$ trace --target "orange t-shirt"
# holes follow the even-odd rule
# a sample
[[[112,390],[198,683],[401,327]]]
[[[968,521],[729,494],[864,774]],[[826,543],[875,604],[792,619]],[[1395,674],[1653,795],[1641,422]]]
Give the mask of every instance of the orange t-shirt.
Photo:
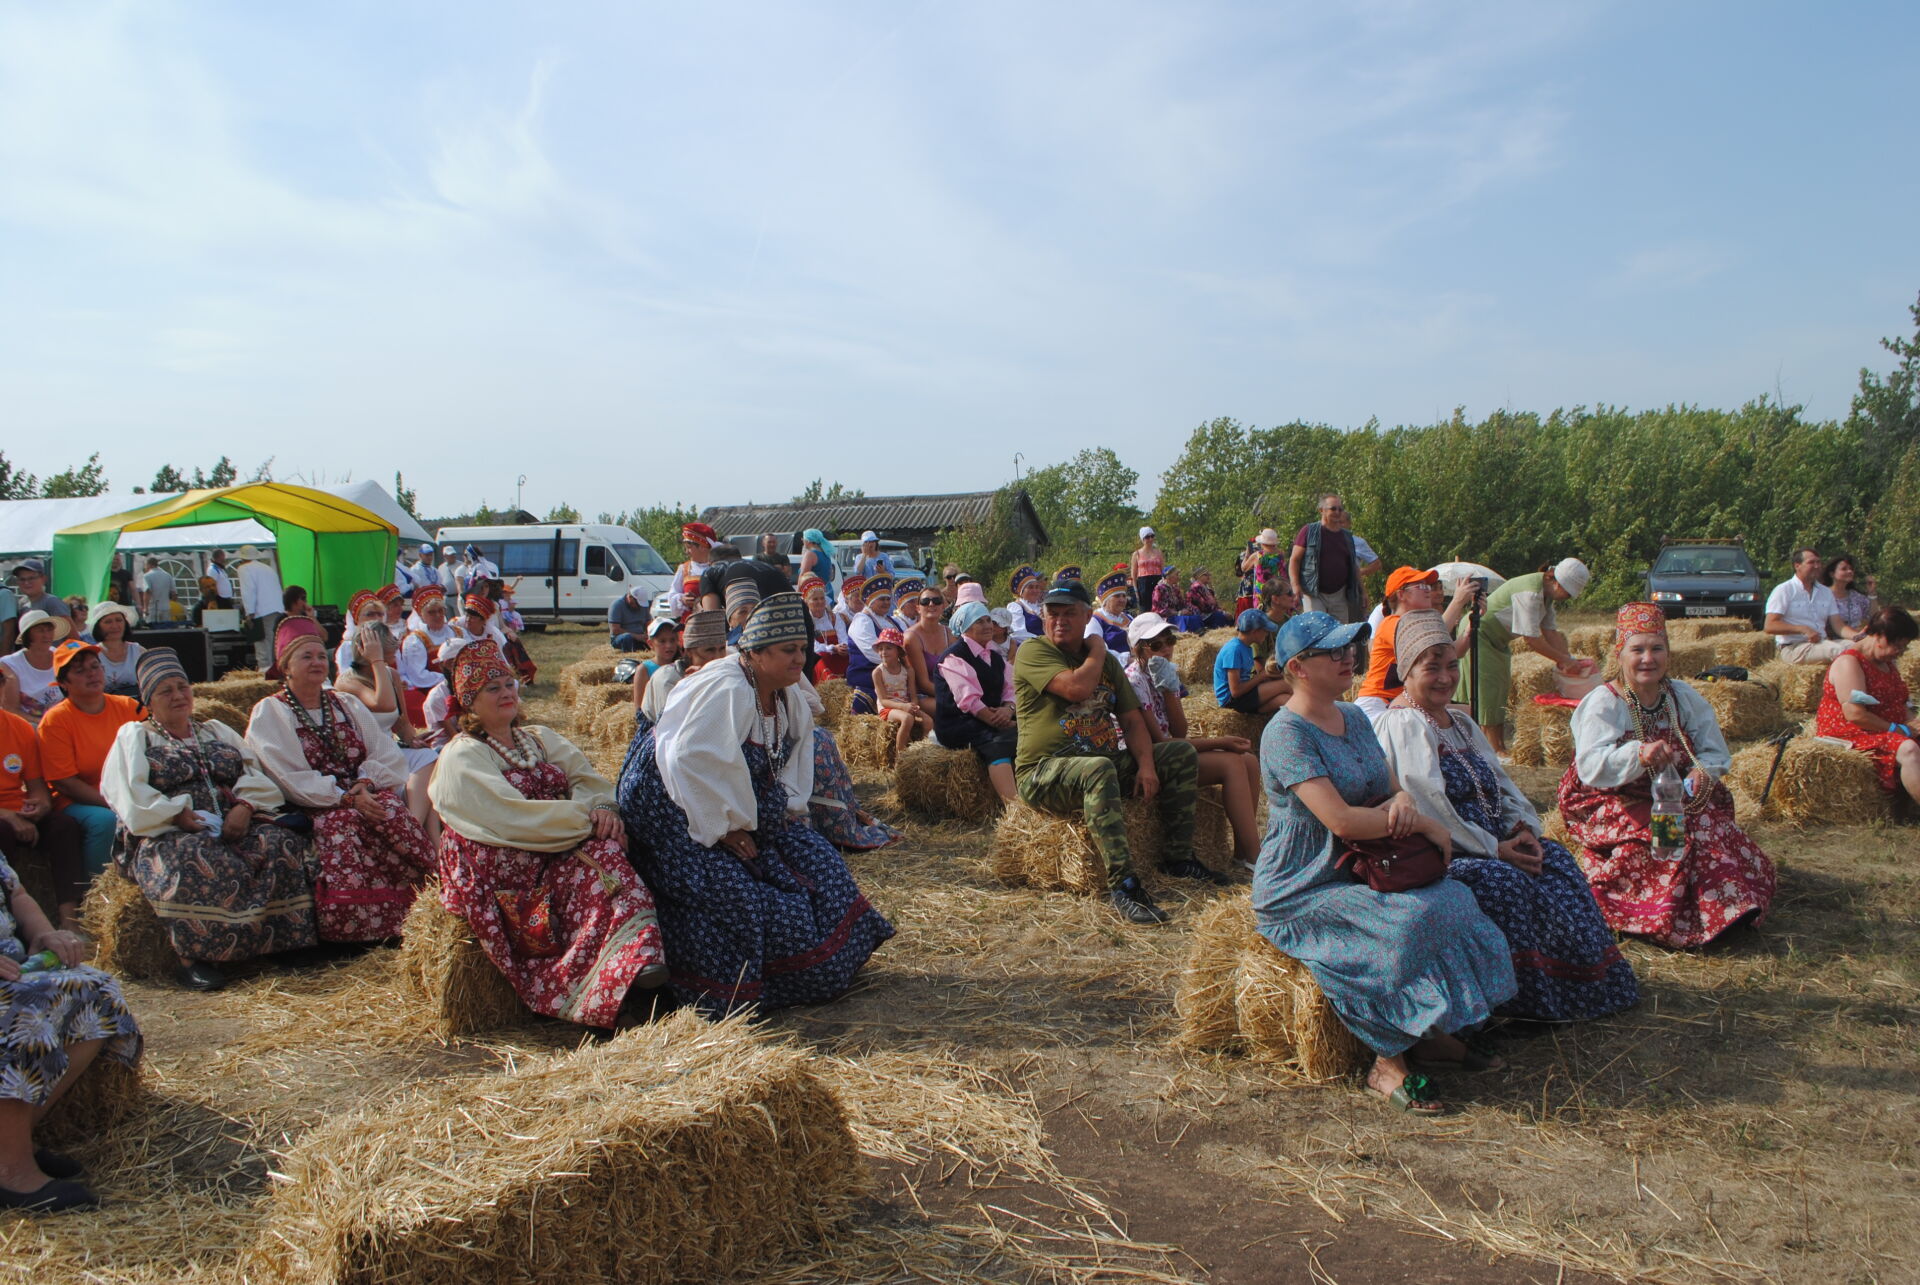
[[[121,727],[142,717],[140,703],[132,698],[108,693],[104,708],[97,714],[84,714],[70,699],[61,702],[43,716],[39,730],[42,765],[49,783],[74,776],[97,790],[105,760]]]
[[[1404,685],[1388,686],[1388,672],[1395,662],[1394,639],[1399,618],[1397,613],[1383,618],[1379,630],[1373,635],[1369,645],[1369,669],[1357,694],[1361,697],[1373,697],[1390,702],[1404,690]]]
[[[0,710],[0,809],[17,812],[22,809],[26,800],[25,781],[43,779],[39,742],[33,726],[23,718],[10,712]]]

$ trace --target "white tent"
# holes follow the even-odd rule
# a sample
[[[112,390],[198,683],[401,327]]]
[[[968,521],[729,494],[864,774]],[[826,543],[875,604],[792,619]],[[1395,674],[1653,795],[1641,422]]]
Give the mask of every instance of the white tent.
[[[161,497],[104,495],[91,497],[8,501],[0,502],[0,558],[12,561],[51,553],[54,532],[122,512]],[[122,552],[231,550],[248,543],[267,549],[275,543],[270,531],[249,520],[125,533],[117,546]],[[430,542],[431,536],[376,482],[362,481],[314,487],[367,509],[396,524],[402,545]]]

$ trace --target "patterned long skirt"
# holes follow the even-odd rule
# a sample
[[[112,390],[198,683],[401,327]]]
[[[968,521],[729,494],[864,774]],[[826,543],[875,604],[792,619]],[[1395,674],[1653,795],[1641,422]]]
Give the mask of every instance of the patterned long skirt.
[[[814,731],[814,792],[809,801],[809,812],[813,827],[839,848],[857,851],[873,850],[890,845],[902,837],[899,831],[877,820],[870,826],[859,821],[859,805],[850,776],[833,736],[827,729],[816,727]]]
[[[184,964],[197,961],[236,962],[313,945],[316,940],[315,905],[307,873],[308,839],[280,825],[255,824],[244,838],[233,845],[203,832],[171,831],[135,842],[126,868],[167,930],[173,948]]]
[[[323,940],[341,942],[374,942],[398,937],[418,889],[435,865],[431,842],[396,792],[382,789],[371,792],[382,814],[380,821],[368,821],[349,803],[312,811],[314,875],[312,883],[319,937]]]
[[[533,1012],[597,1027],[613,1027],[625,996],[638,975],[665,963],[653,897],[615,841],[591,839],[567,853],[538,853],[481,843],[445,827],[439,859],[443,905],[467,921],[484,951]],[[534,957],[519,950],[502,921],[499,893],[550,905],[550,925],[559,953]],[[548,762],[532,768],[509,767],[506,778],[529,799],[564,798],[566,774]]]
[[[1613,792],[1586,786],[1571,765],[1560,783],[1558,801],[1568,832],[1580,847],[1577,857],[1610,928],[1675,949],[1707,944],[1743,918],[1763,921],[1777,887],[1773,862],[1735,822],[1732,796],[1718,783],[1702,811],[1686,816],[1686,845],[1674,856],[1656,856],[1649,843],[1649,792],[1645,778]]]
[[[634,742],[619,784],[619,803],[633,846],[635,864],[656,896],[672,988],[677,998],[714,1017],[741,1008],[771,1009],[832,1000],[845,992],[874,949],[893,935],[894,928],[869,904],[833,843],[806,825],[787,818],[787,795],[762,747],[749,742],[741,747],[752,775],[758,807],[757,859],[745,862],[724,848],[703,846],[690,837],[686,816],[665,790],[650,733]]]

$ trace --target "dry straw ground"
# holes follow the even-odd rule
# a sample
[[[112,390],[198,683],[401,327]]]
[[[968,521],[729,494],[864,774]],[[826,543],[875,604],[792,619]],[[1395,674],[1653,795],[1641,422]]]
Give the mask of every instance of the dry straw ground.
[[[839,1233],[741,1275],[774,1282],[1472,1279],[1487,1282],[1623,1278],[1667,1282],[1905,1280],[1920,1257],[1920,1182],[1920,848],[1911,829],[1884,823],[1755,831],[1781,865],[1781,890],[1769,924],[1704,952],[1673,953],[1626,943],[1646,996],[1639,1009],[1607,1021],[1504,1039],[1505,1073],[1441,1081],[1459,1113],[1435,1124],[1390,1114],[1348,1082],[1303,1087],[1284,1066],[1179,1048],[1175,993],[1205,910],[1247,897],[1246,888],[1161,891],[1176,921],[1160,931],[1124,928],[1095,897],[1004,886],[987,866],[991,824],[917,820],[889,804],[884,775],[856,772],[867,805],[907,831],[904,843],[851,859],[864,887],[900,929],[847,998],[779,1016],[766,1025],[807,1051],[838,1094],[877,1185]],[[310,1134],[418,1089],[441,1101],[579,1039],[564,1025],[531,1019],[476,1039],[441,1041],[402,983],[399,951],[377,950],[327,966],[252,969],[223,994],[191,997],[167,985],[127,985],[149,1037],[148,1099],[133,1117],[76,1145],[111,1204],[97,1215],[0,1224],[0,1279],[31,1283],[247,1280],[284,1167]],[[532,640],[543,670],[584,654],[595,634],[571,630]],[[1531,767],[1516,774],[1538,803],[1549,805],[1557,771]],[[543,683],[532,712],[551,727],[570,723]],[[1144,1225],[1183,1249],[1134,1238]]]

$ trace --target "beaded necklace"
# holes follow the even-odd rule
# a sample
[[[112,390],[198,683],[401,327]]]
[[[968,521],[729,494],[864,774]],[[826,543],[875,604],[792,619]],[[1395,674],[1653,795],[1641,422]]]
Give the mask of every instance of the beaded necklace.
[[[738,662],[754,694],[754,732],[771,759],[773,772],[777,776],[784,767],[788,754],[780,729],[782,702],[778,692],[773,694],[771,715],[762,714],[757,678],[743,655]]]
[[[1625,697],[1636,739],[1644,743],[1653,741],[1656,737],[1653,719],[1662,717],[1678,738],[1685,753],[1685,763],[1677,767],[1683,775],[1689,774],[1697,764],[1697,755],[1678,713],[1677,703],[1673,697],[1671,680],[1662,678],[1660,697],[1651,708],[1645,707],[1631,685],[1621,684],[1626,690],[1618,692]],[[1707,806],[1713,792],[1711,784],[1707,790],[1697,790],[1685,798],[1684,809],[1688,814],[1697,814]]]
[[[1465,757],[1482,758],[1474,749],[1471,735],[1462,728],[1458,717],[1450,717],[1449,723],[1443,724],[1423,706],[1413,702],[1408,702],[1433,726],[1445,747]],[[1480,806],[1483,814],[1497,830],[1502,820],[1502,811],[1497,789],[1490,791],[1484,782],[1488,773],[1474,772],[1470,766],[1466,772],[1473,795]]]
[[[175,736],[156,718],[149,716],[148,723],[155,731],[176,745],[184,745],[195,769],[198,780],[205,788],[209,797],[217,807],[220,797],[220,792],[212,780],[209,768],[201,752],[199,728],[190,722],[188,735],[184,738]]]
[[[329,700],[338,700],[323,689],[321,696],[321,705],[317,715],[307,710],[292,691],[290,685],[283,683],[282,691],[285,700],[292,710],[299,725],[312,732],[322,740],[332,757],[337,759],[344,757],[342,747],[334,729]]]
[[[515,725],[510,729],[511,745],[504,745],[489,733],[481,732],[478,737],[502,759],[509,764],[529,771],[544,762],[544,746],[532,734]]]

